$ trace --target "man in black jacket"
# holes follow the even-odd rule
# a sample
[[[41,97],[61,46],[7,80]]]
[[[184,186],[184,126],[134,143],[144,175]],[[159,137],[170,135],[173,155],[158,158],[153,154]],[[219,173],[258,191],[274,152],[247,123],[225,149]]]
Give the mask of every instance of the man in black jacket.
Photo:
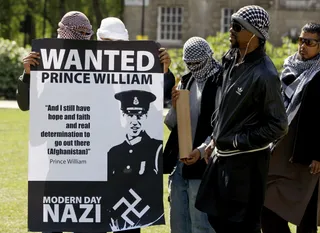
[[[232,15],[232,23],[230,29],[230,36],[231,48],[223,58],[224,75],[222,88],[217,97],[220,104],[214,120],[214,128],[211,141],[206,150],[206,156],[210,155],[215,147],[215,153],[210,159],[198,194],[196,207],[207,213],[211,224],[217,233],[228,233],[239,232],[256,233],[260,232],[260,213],[263,205],[266,179],[270,154],[269,144],[287,133],[287,118],[280,91],[280,82],[277,71],[269,57],[265,53],[264,44],[268,37],[269,21],[269,15],[264,9],[258,6],[245,6]]]

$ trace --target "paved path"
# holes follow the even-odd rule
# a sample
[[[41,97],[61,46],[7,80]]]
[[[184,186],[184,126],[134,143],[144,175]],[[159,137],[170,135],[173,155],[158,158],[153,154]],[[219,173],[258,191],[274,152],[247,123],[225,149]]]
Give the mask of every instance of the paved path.
[[[17,102],[14,100],[0,100],[0,108],[6,108],[17,109],[18,107]]]
[[[7,108],[14,109],[18,109],[18,106],[16,101],[14,100],[0,100],[0,108]],[[163,111],[163,112],[164,117],[167,113],[169,109],[166,109],[166,107]]]

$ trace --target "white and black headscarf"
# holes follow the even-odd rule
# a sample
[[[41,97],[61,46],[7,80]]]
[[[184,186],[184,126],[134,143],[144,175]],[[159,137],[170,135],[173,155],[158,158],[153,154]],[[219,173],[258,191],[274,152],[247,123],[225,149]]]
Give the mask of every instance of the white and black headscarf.
[[[185,62],[192,75],[199,84],[207,80],[207,78],[215,74],[220,70],[221,66],[212,56],[213,52],[210,47],[206,40],[200,37],[192,37],[186,41],[183,48],[183,59]]]
[[[57,30],[58,34],[58,38],[66,39],[83,40],[90,40],[90,39],[93,34],[92,26],[91,25],[89,20],[86,16],[86,15],[81,12],[77,11],[73,11],[66,13],[61,20],[58,25],[59,27]]]
[[[289,126],[299,109],[303,95],[303,91],[307,85],[320,70],[320,54],[313,58],[309,60],[305,61],[298,59],[298,53],[295,54],[287,58],[284,63],[284,68],[280,76],[282,84],[282,90],[285,105],[288,118]]]

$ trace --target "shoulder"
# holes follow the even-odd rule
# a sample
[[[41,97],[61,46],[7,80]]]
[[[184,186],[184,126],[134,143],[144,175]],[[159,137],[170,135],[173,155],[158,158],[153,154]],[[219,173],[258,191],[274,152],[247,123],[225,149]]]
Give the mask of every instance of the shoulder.
[[[123,146],[124,147],[126,143],[127,144],[125,141],[123,142],[122,143],[115,146],[111,148],[110,149],[108,152],[108,154],[112,154],[110,155],[114,154],[118,153],[118,152],[123,150]]]
[[[254,71],[254,75],[257,79],[259,82],[264,83],[275,82],[279,82],[280,80],[279,75],[276,68],[270,58],[266,55],[261,60],[261,62],[257,65],[255,70]]]
[[[161,145],[162,147],[163,142],[162,141],[157,139],[151,138],[150,140],[153,145],[160,146]]]

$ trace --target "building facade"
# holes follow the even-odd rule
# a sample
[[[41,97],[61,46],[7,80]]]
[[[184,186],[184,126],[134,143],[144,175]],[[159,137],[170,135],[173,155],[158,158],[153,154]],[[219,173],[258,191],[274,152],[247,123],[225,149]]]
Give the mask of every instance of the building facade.
[[[193,36],[199,36],[205,38],[209,36],[214,36],[218,32],[228,32],[229,28],[231,15],[243,6],[252,4],[259,5],[268,11],[271,17],[270,38],[270,42],[276,46],[281,44],[281,37],[288,36],[297,37],[300,30],[303,25],[308,22],[320,22],[320,0],[125,0],[124,21],[129,32],[130,39],[135,40],[138,35],[146,35],[148,39],[157,41],[166,47],[181,47],[186,40]]]

